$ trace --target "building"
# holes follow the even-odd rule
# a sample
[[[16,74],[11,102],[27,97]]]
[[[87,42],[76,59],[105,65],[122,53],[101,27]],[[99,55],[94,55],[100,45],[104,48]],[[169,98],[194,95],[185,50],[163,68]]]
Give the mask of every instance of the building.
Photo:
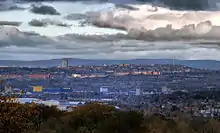
[[[42,90],[43,93],[52,94],[60,94],[61,92],[61,88],[43,88],[43,92]]]
[[[42,92],[43,88],[42,86],[32,86],[33,90],[33,92]]]
[[[67,68],[69,64],[68,63],[68,59],[64,58],[62,60],[62,66],[63,68]]]
[[[108,87],[107,86],[104,86],[100,87],[100,93],[108,93]]]
[[[141,89],[137,88],[139,89],[136,89],[135,95],[138,96],[142,95],[141,94]]]
[[[80,74],[72,74],[71,76],[75,78],[79,78],[83,76]]]
[[[72,91],[72,89],[70,88],[61,88],[60,92],[63,93],[71,93]]]
[[[162,94],[171,94],[172,92],[173,91],[165,86],[164,85],[161,89]]]
[[[26,76],[28,77],[26,78],[33,79],[46,79],[50,78],[50,74],[30,74]]]

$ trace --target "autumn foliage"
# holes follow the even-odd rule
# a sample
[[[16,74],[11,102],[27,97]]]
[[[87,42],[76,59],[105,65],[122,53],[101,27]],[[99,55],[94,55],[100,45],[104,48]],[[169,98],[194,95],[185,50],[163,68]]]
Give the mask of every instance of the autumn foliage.
[[[110,106],[98,103],[91,103],[81,106],[75,108],[70,112],[61,111],[54,107],[50,107],[42,105],[30,104],[19,104],[13,101],[13,99],[2,96],[0,106],[0,133],[220,133],[220,123],[217,119],[205,118],[188,118],[183,115],[178,115],[175,117],[169,118],[164,116],[160,114],[146,115],[142,112],[134,111],[124,111],[116,109],[112,106]]]

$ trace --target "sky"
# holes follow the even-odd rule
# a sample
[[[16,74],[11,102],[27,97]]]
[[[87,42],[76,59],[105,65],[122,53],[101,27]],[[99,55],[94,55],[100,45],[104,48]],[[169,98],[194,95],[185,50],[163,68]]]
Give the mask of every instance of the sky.
[[[220,39],[220,18],[219,20],[220,10],[210,11],[172,10],[167,7],[158,7],[147,4],[130,4],[126,7],[118,6],[112,3],[80,2],[57,2],[43,2],[39,3],[33,2],[25,2],[17,4],[13,3],[3,3],[0,8],[0,60],[39,60],[63,58],[65,57],[72,58],[97,59],[116,59],[171,58],[191,60],[200,59],[220,60],[220,51],[219,47]]]

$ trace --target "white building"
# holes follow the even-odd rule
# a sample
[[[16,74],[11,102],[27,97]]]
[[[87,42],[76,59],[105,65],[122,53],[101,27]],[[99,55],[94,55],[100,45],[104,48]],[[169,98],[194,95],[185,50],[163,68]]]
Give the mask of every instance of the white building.
[[[100,87],[100,93],[108,93],[108,87],[104,86]]]
[[[170,89],[165,86],[161,88],[162,95],[163,94],[171,94],[172,92]]]
[[[42,103],[48,106],[59,106],[60,105],[59,101],[55,100],[46,100],[48,101],[43,101]]]
[[[141,89],[137,88],[139,89],[136,89],[136,94],[135,92],[136,96],[140,96],[141,94]]]

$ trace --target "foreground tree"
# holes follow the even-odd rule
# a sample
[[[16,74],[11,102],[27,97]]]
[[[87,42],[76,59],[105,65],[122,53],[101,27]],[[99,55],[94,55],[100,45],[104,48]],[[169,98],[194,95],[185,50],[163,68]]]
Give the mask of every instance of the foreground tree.
[[[2,96],[0,99],[1,99],[0,106],[0,132],[9,133],[22,133],[28,129],[36,126],[34,122],[35,120],[34,116],[38,116],[39,112],[34,108],[37,106],[33,105],[32,106],[28,105],[24,105],[16,103],[14,99],[13,100],[13,96],[11,97]]]

